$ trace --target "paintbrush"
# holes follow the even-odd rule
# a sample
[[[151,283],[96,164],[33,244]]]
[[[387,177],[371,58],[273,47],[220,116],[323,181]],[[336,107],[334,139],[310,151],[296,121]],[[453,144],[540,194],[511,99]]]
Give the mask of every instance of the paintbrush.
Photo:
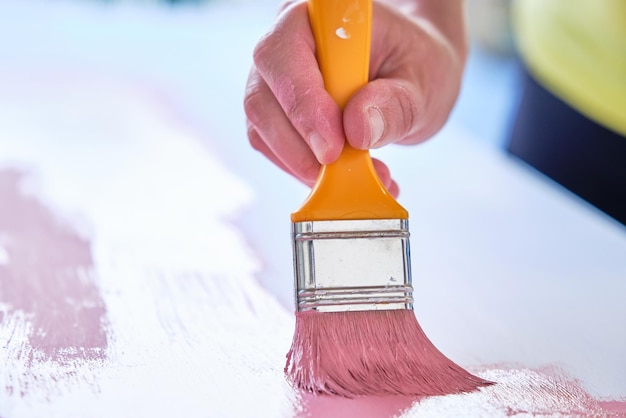
[[[355,149],[346,144],[338,160],[322,167],[317,181],[303,205],[291,215],[294,262],[296,309],[296,327],[284,372],[294,386],[308,391],[352,397],[360,395],[439,395],[471,391],[489,382],[471,374],[443,355],[424,334],[414,315],[410,263],[408,213],[385,188],[375,171],[369,151]],[[318,63],[328,92],[342,109],[352,94],[368,82],[372,11],[372,0],[309,0],[308,4],[311,26],[315,37]]]

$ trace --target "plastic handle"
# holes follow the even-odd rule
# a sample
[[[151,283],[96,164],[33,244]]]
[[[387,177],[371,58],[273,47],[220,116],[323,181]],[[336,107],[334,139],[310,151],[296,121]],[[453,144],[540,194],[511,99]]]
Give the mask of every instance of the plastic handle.
[[[372,12],[372,0],[308,0],[309,15],[316,43],[317,58],[324,80],[326,89],[342,109],[353,94],[368,81]],[[355,149],[346,144],[338,160],[331,164],[322,166],[318,179],[310,194],[301,207],[291,215],[292,222],[333,220],[396,219],[408,219],[408,212],[394,199],[381,182],[374,168],[369,151]]]

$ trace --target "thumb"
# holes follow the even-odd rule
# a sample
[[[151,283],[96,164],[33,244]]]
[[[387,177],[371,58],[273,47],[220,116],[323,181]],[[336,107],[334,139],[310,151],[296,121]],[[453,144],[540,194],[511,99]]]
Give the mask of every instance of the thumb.
[[[361,149],[378,148],[391,143],[401,142],[414,143],[427,139],[419,137],[421,125],[420,118],[423,106],[421,93],[416,86],[402,80],[394,79],[378,79],[371,82],[355,93],[345,107],[343,117],[344,129],[347,140],[354,148]]]

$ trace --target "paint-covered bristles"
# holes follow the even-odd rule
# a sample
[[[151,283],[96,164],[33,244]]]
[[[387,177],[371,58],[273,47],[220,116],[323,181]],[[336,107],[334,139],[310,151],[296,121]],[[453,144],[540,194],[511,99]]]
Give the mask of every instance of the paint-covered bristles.
[[[468,392],[492,383],[471,374],[447,358],[432,344],[419,325],[412,310],[390,310],[385,311],[335,312],[322,313],[313,311],[296,313],[296,326],[292,345],[287,357],[285,372],[287,377],[295,387],[311,392],[352,397],[363,395],[398,395],[429,396]]]

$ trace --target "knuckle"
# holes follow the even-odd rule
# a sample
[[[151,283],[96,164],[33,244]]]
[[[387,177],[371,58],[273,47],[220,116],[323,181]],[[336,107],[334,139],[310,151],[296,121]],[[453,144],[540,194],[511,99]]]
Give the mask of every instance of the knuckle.
[[[259,67],[263,67],[266,62],[267,62],[267,58],[271,57],[273,52],[276,48],[276,44],[277,32],[273,30],[263,35],[254,47],[252,56],[254,64]]]
[[[279,7],[279,13],[282,13],[296,4],[303,2],[300,0],[286,0],[288,1],[284,1]]]
[[[253,83],[248,85],[244,98],[243,107],[244,105],[244,111],[248,119],[254,124],[258,124],[262,116],[261,115],[264,104],[267,100],[265,97],[264,91],[258,83]]]
[[[290,101],[290,105],[284,110],[291,121],[298,122],[304,120],[308,114],[310,116],[309,106],[312,106],[314,110],[318,107],[313,103],[313,99],[310,92],[310,89],[307,89],[295,97]]]
[[[388,188],[391,185],[392,181],[391,174],[389,170],[385,164],[381,162],[380,164],[375,165],[375,168],[378,176],[384,186]]]
[[[314,157],[310,154],[307,154],[294,161],[294,166],[299,175],[305,179],[311,182],[316,179],[320,169],[320,165]]]
[[[390,172],[388,166],[381,161],[377,159],[373,159],[374,166],[379,176],[385,181],[386,181],[391,178],[390,177]]]
[[[418,119],[417,117],[418,109],[414,96],[406,87],[402,86],[401,85],[396,96],[400,110],[399,114],[401,119],[402,132],[400,132],[401,139],[412,134],[411,133],[415,131]]]
[[[261,137],[257,131],[256,129],[249,125],[247,134],[249,142],[249,143],[254,150],[258,151],[262,151],[264,148],[264,143]]]
[[[254,150],[259,151],[260,151],[260,146],[261,142],[260,137],[255,133],[257,132],[252,132],[248,131],[248,137],[249,143]]]
[[[300,91],[296,94],[292,93],[286,102],[285,113],[294,126],[302,133],[313,130],[313,126],[323,123],[329,110],[320,93],[313,88],[309,87]]]

